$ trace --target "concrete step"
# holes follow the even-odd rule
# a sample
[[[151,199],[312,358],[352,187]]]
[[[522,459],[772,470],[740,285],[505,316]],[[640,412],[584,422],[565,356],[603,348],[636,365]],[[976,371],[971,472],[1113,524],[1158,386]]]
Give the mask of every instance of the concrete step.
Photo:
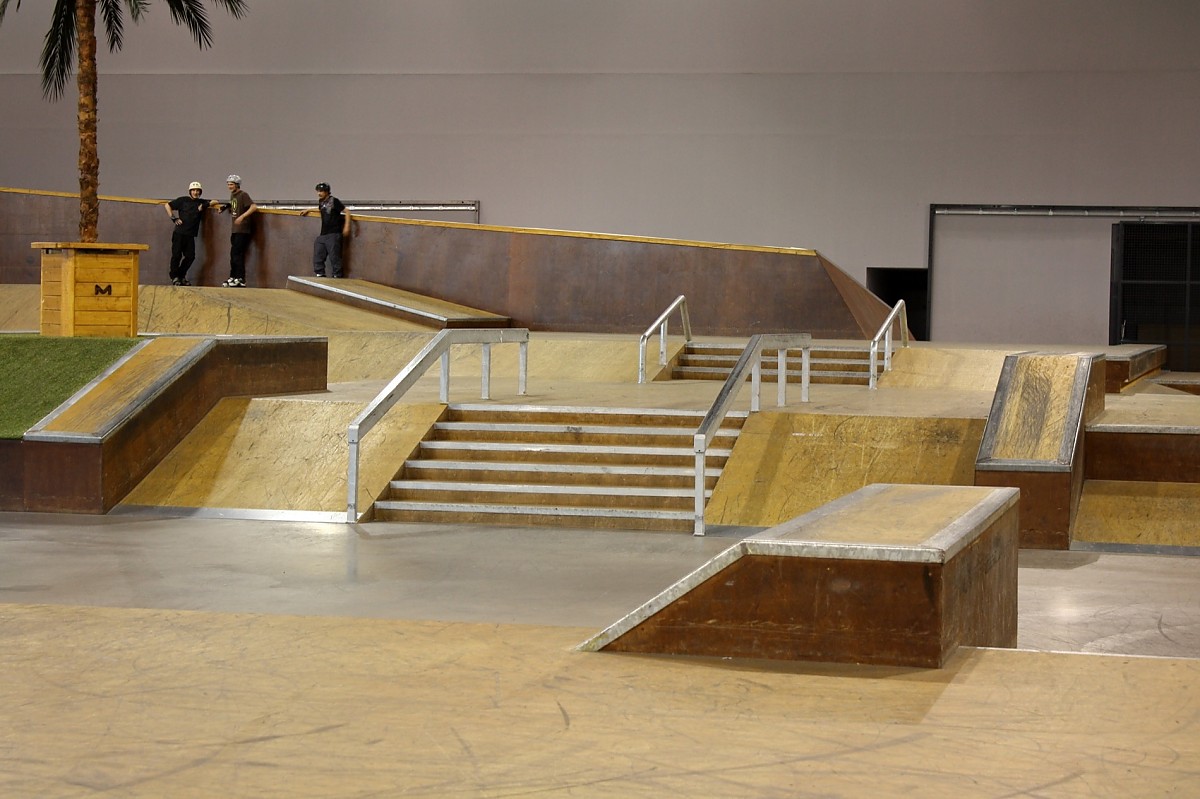
[[[660,444],[690,448],[693,444],[694,429],[670,426],[664,427],[640,427],[633,425],[538,423],[523,422],[505,423],[491,423],[479,421],[445,421],[436,423],[434,429],[439,440],[512,441],[532,441],[602,445],[649,439]],[[717,431],[713,440],[731,447],[739,432],[735,429],[724,428]]]
[[[870,367],[869,358],[858,358],[810,357],[810,370],[814,371],[835,368],[867,371]],[[734,366],[739,358],[734,355],[686,354],[681,356],[678,362],[680,366],[707,366],[724,367],[727,371]],[[788,369],[801,369],[803,359],[794,354],[786,360]],[[763,368],[777,368],[778,359],[773,356],[769,358],[764,357],[761,362]]]
[[[595,464],[612,463],[686,466],[695,463],[695,455],[690,447],[627,446],[508,441],[492,442],[427,440],[419,445],[420,458],[449,458],[459,460],[520,460],[547,463],[576,463]],[[709,449],[707,459],[714,465],[723,465],[732,449],[718,447]]]
[[[538,524],[639,529],[691,530],[694,523],[695,477],[694,432],[705,415],[702,411],[555,408],[493,405],[453,405],[374,505],[375,519],[504,524]],[[747,413],[730,414],[706,455],[705,492],[710,496]]]
[[[810,348],[810,357],[849,357],[856,354],[862,357],[869,357],[870,345],[865,342],[847,342],[843,344],[824,344]],[[691,342],[685,346],[684,354],[718,354],[727,355],[732,354],[735,358],[740,356],[747,345],[743,342]],[[775,358],[778,350],[771,348],[763,349],[763,357]],[[795,357],[799,357],[799,349],[792,349],[787,352]]]
[[[545,525],[623,529],[642,529],[684,531],[691,530],[694,522],[692,511],[619,508],[523,505],[454,502],[450,503],[382,500],[375,503],[375,517],[380,520],[397,521],[439,521],[447,523],[487,523],[501,525]]]
[[[665,427],[678,427],[694,431],[698,427],[706,412],[699,410],[658,409],[650,408],[570,408],[535,406],[497,406],[481,404],[461,404],[449,406],[445,417],[445,421],[485,421],[497,424],[523,423],[579,425],[603,425]],[[723,420],[722,428],[740,429],[748,414],[743,411],[732,411]]]
[[[694,507],[694,492],[688,488],[638,487],[595,485],[548,485],[460,481],[414,480],[394,480],[390,485],[389,501],[418,501],[462,504],[477,502],[510,505],[633,508],[659,510],[688,510]]]
[[[810,371],[810,383],[857,383],[865,385],[869,383],[869,373],[864,371]],[[705,367],[677,367],[672,373],[673,379],[712,380],[726,380],[730,374],[731,368]],[[802,383],[802,372],[798,370],[789,370],[787,372],[787,382],[792,383]],[[763,380],[770,382],[777,382],[777,369],[763,369],[761,373]]]
[[[489,461],[410,459],[405,465],[402,475],[416,479],[447,480],[452,479],[479,482],[504,482],[519,480],[526,484],[547,485],[571,485],[594,484],[602,480],[611,485],[691,489],[694,484],[694,466],[662,466],[630,464],[527,463],[508,461]],[[711,488],[721,474],[721,469],[710,465],[705,468],[706,483]]]

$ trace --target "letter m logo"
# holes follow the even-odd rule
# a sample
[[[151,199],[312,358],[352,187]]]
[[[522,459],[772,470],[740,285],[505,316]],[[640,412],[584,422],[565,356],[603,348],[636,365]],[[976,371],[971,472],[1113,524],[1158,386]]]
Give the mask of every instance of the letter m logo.
[[[110,284],[102,287],[98,284],[94,286],[94,295],[112,295],[112,285]]]

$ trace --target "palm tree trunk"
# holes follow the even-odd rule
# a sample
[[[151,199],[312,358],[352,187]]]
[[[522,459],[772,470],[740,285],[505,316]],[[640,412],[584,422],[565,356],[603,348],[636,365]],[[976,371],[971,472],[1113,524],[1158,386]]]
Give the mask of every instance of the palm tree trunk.
[[[96,12],[97,0],[76,0],[76,26],[78,50],[77,84],[79,97],[78,103],[80,212],[79,235],[81,242],[96,242],[98,237],[99,210],[98,189],[99,177],[97,95],[97,67]]]

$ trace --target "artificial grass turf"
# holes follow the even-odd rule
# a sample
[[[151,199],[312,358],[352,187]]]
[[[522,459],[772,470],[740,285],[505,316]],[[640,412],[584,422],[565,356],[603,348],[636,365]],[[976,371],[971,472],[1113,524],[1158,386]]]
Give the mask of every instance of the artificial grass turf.
[[[0,335],[0,439],[20,439],[26,431],[131,349],[140,340],[133,338],[50,337],[33,335]]]

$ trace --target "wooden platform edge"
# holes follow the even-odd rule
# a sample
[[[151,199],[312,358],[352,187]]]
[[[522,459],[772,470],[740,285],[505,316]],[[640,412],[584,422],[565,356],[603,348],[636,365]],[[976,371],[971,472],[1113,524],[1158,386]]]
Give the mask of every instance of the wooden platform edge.
[[[331,283],[329,279],[308,278],[293,275],[288,277],[287,288],[298,291],[304,294],[428,326],[436,329],[459,328],[498,328],[511,326],[511,318],[473,309],[477,313],[456,315],[444,314],[425,308],[384,300]]]

